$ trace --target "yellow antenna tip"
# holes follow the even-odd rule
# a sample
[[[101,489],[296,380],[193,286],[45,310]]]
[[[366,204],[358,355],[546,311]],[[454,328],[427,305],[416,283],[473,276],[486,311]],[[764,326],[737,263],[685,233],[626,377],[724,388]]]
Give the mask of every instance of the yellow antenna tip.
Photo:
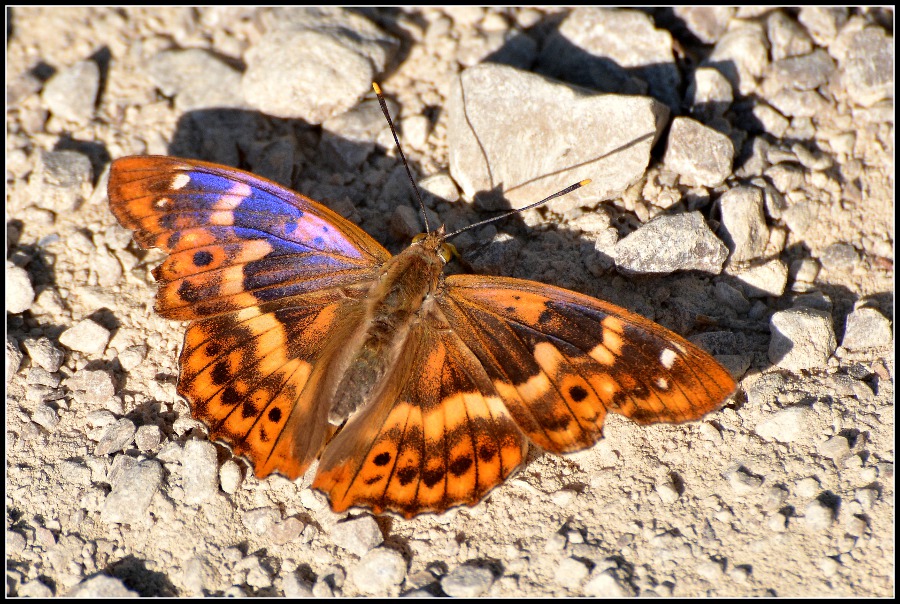
[[[380,86],[377,83],[373,82],[372,86],[377,95],[382,93]]]
[[[578,184],[583,187],[592,182],[591,179],[587,179],[580,181]]]

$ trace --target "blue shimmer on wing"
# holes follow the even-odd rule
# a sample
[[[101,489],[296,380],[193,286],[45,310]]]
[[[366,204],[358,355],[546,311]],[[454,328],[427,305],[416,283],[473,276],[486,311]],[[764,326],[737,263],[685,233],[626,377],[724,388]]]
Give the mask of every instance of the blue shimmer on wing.
[[[327,220],[315,214],[315,208],[311,206],[303,209],[297,206],[307,204],[304,199],[291,193],[291,198],[282,197],[262,189],[251,181],[247,182],[243,174],[239,180],[204,172],[189,172],[191,182],[177,193],[175,203],[203,211],[214,207],[223,197],[239,195],[241,187],[250,187],[250,194],[246,196],[231,210],[234,216],[234,226],[257,230],[266,233],[263,238],[274,238],[291,241],[315,250],[338,254],[353,258],[362,258],[366,255],[334,225]]]

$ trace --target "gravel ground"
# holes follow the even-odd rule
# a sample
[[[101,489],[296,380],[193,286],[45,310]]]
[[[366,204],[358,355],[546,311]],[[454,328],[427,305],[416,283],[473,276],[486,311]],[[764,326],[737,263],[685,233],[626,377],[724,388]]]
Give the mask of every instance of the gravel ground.
[[[23,596],[218,595],[683,596],[890,596],[894,590],[893,127],[893,12],[888,9],[687,9],[675,11],[440,8],[328,11],[238,8],[183,9],[17,8],[7,14],[7,491],[7,594]],[[407,520],[365,513],[334,514],[306,477],[258,479],[221,444],[213,444],[175,391],[184,325],[155,315],[152,270],[164,255],[140,250],[108,211],[106,181],[110,159],[133,154],[181,154],[250,169],[324,202],[397,253],[422,226],[388,131],[369,90],[373,79],[382,84],[433,221],[457,228],[590,177],[593,185],[540,209],[466,233],[454,242],[476,271],[533,279],[595,295],[650,317],[711,351],[741,380],[738,392],[722,409],[691,425],[643,427],[610,415],[603,442],[564,458],[532,450],[522,470],[477,506]]]

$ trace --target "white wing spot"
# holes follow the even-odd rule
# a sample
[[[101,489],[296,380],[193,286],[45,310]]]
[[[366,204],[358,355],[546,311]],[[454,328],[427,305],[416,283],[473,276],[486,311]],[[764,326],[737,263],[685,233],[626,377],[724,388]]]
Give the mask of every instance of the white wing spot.
[[[190,181],[190,175],[183,173],[178,173],[173,179],[170,187],[174,190],[179,190],[186,186]]]
[[[165,197],[161,197],[154,202],[154,207],[159,210],[167,209],[171,204],[171,200]]]
[[[664,378],[661,377],[656,380],[656,384],[660,390],[667,390],[669,386],[668,381]]]
[[[668,349],[664,349],[660,355],[660,361],[666,369],[671,369],[674,364],[675,360],[678,358],[678,354],[674,350]]]

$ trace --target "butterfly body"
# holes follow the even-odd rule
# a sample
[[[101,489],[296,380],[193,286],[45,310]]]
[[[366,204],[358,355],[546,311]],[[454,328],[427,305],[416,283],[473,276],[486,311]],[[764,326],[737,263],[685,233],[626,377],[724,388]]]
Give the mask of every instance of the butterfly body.
[[[339,380],[330,404],[329,423],[339,426],[378,389],[404,347],[412,326],[426,317],[428,311],[422,305],[437,289],[446,260],[441,254],[442,234],[441,230],[413,244],[400,254],[389,259],[381,268],[371,287],[366,293],[364,319],[343,353],[343,358],[335,363],[335,367],[344,367],[333,372]]]
[[[295,480],[318,458],[318,470],[312,486],[326,493],[335,512],[358,506],[410,516],[476,503],[521,466],[530,443],[557,454],[583,449],[600,440],[606,412],[616,412],[642,423],[693,421],[718,408],[736,386],[729,373],[708,354],[656,323],[606,302],[544,284],[512,278],[441,274],[451,254],[442,229],[423,236],[394,257],[355,225],[308,198],[252,174],[224,166],[169,157],[127,157],[112,163],[108,195],[113,213],[143,247],[159,247],[170,255],[153,273],[159,283],[156,310],[165,317],[190,321],[181,355],[178,392],[190,402],[192,415],[208,425],[210,438],[228,443],[235,454],[248,457],[260,479],[275,471]]]

